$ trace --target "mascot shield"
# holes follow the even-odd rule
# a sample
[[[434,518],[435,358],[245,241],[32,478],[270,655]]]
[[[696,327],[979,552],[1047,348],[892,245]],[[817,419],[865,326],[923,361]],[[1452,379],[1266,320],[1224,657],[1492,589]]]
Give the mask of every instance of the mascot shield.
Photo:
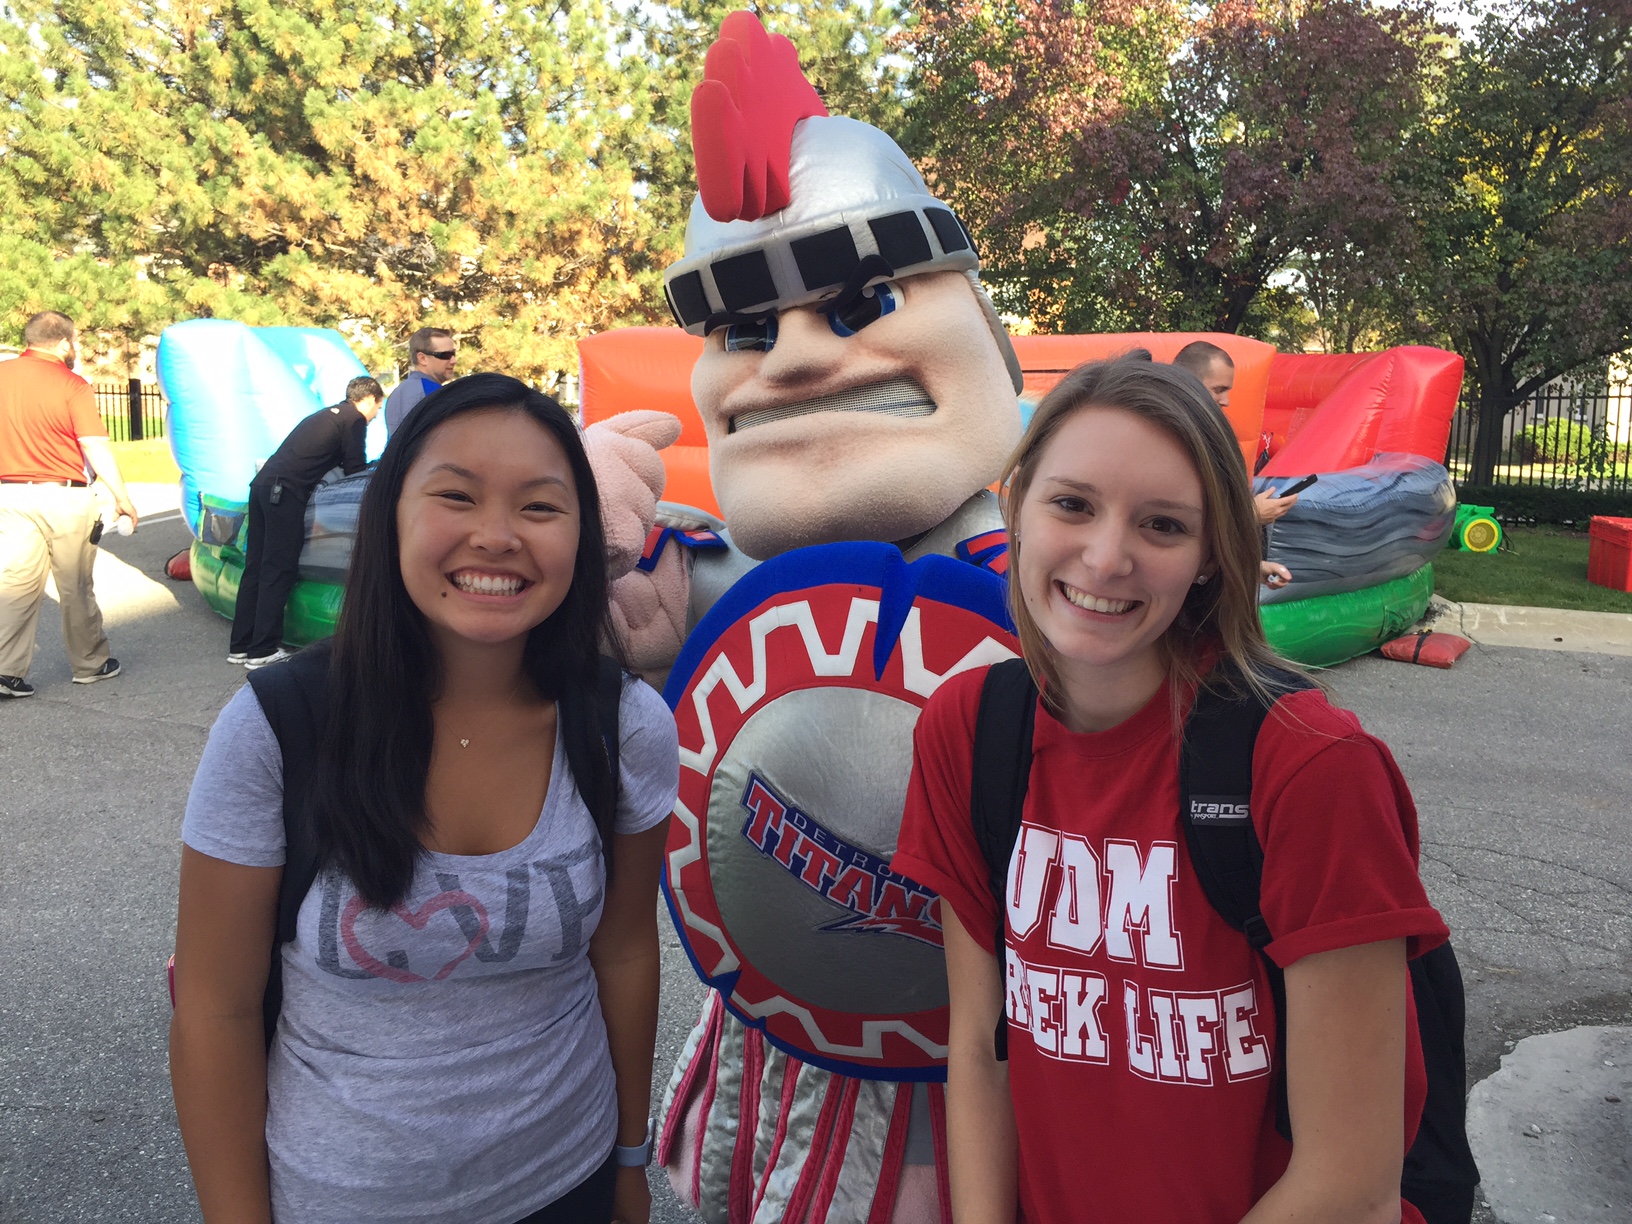
[[[944,1079],[947,1021],[939,897],[890,869],[910,772],[913,727],[927,698],[948,677],[1016,654],[1001,578],[965,562],[930,555],[909,565],[894,546],[877,543],[844,543],[796,550],[759,565],[714,606],[689,638],[664,690],[680,728],[681,788],[667,848],[664,888],[677,929],[698,972],[743,1022],[761,1029],[768,1041],[805,1062],[857,1077],[893,1080]]]

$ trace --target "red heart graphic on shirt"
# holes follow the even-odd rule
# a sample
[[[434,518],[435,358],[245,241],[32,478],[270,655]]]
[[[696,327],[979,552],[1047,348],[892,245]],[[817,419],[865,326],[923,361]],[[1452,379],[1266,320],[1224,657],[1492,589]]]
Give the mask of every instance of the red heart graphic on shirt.
[[[479,946],[488,932],[490,924],[486,909],[478,899],[465,891],[453,890],[440,893],[426,901],[418,910],[408,911],[400,902],[390,911],[417,931],[422,931],[431,917],[441,911],[460,906],[469,907],[478,919],[479,929],[461,952],[448,962],[430,979],[378,960],[364,948],[355,933],[355,920],[369,907],[360,896],[353,896],[343,911],[340,922],[340,932],[345,948],[356,964],[373,976],[404,984],[443,980]]]

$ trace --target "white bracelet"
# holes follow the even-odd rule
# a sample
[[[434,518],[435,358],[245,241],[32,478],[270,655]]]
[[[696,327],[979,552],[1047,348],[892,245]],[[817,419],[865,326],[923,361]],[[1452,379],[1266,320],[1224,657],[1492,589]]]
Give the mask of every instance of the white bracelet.
[[[649,1116],[647,1126],[646,1139],[642,1144],[631,1146],[615,1145],[613,1151],[615,1163],[619,1167],[646,1167],[651,1163],[654,1141],[655,1120]]]

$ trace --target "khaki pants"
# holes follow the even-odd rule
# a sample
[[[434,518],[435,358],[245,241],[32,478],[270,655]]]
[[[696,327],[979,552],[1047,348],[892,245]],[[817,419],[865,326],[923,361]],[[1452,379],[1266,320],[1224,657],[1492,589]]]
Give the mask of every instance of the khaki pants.
[[[25,677],[34,656],[36,631],[48,573],[54,577],[61,606],[66,653],[75,676],[90,676],[107,661],[109,653],[101,613],[94,596],[92,572],[97,549],[88,539],[97,508],[91,490],[49,485],[0,484],[0,675]]]

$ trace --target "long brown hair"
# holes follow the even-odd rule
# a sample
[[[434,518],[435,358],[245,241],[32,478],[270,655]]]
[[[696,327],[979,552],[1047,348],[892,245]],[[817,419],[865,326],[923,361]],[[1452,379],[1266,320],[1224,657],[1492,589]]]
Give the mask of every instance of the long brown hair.
[[[1006,462],[1002,478],[1004,516],[1011,554],[1009,604],[1026,662],[1052,713],[1063,716],[1063,689],[1052,649],[1025,605],[1018,578],[1021,543],[1017,533],[1019,514],[1044,451],[1067,419],[1089,406],[1126,411],[1162,429],[1182,446],[1198,474],[1203,493],[1204,541],[1216,570],[1208,581],[1191,587],[1179,611],[1157,645],[1168,672],[1177,718],[1183,695],[1196,686],[1209,659],[1231,660],[1247,685],[1266,699],[1284,687],[1274,672],[1297,669],[1274,652],[1265,639],[1258,612],[1257,590],[1262,549],[1249,480],[1242,455],[1225,419],[1194,375],[1169,365],[1126,357],[1084,364],[1069,372],[1042,400],[1018,446]]]

